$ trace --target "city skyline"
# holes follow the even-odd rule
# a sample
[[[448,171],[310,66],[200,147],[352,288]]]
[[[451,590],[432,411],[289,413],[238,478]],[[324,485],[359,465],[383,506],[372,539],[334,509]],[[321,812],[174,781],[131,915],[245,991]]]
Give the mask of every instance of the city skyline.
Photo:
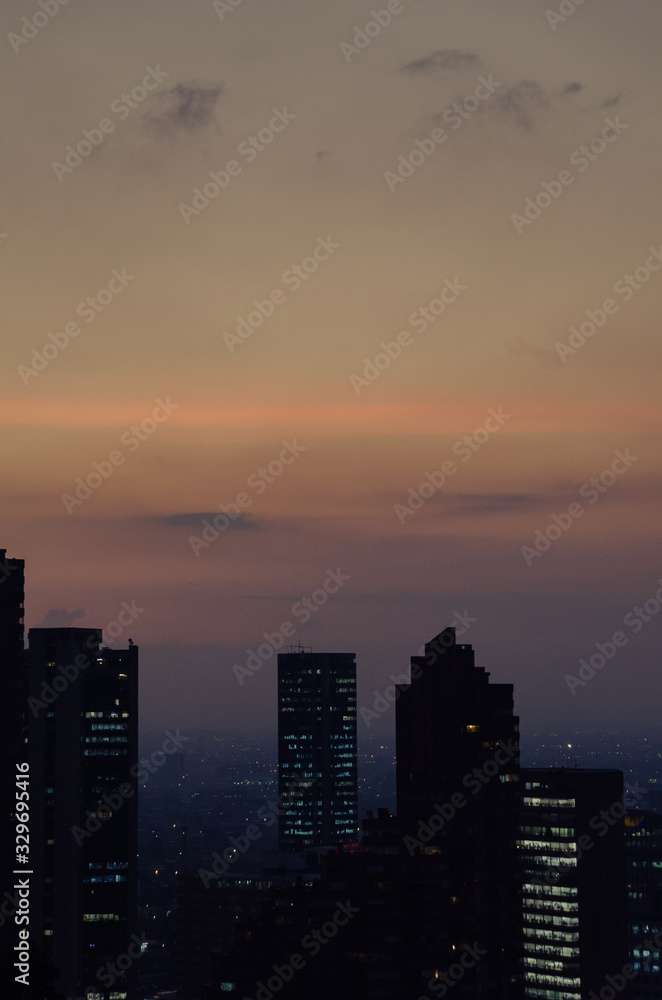
[[[660,470],[657,317],[662,275],[662,233],[655,220],[659,168],[659,7],[653,4],[517,2],[430,0],[359,8],[348,0],[317,10],[299,0],[181,5],[167,1],[26,5],[10,0],[4,6],[3,110],[14,148],[7,160],[0,247],[7,284],[3,346],[3,545],[26,560],[30,579],[26,625],[116,626],[141,645],[141,696],[150,725],[231,724],[239,717],[272,729],[277,650],[240,685],[234,668],[289,621],[292,641],[321,649],[353,648],[359,668],[358,706],[369,705],[405,669],[415,641],[464,615],[473,647],[489,650],[492,677],[516,684],[518,713],[536,725],[625,729],[657,726],[662,585],[657,553]],[[321,594],[331,572],[346,578],[337,592]]]
[[[252,995],[257,968],[271,968],[280,987],[308,964],[291,949],[296,940],[325,944],[355,916],[362,914],[321,963],[297,978],[292,996],[307,996],[318,974],[325,979],[319,995],[335,995],[339,984],[356,997],[400,996],[403,983],[434,990],[449,977],[465,981],[457,995],[476,993],[504,1000],[561,986],[573,994],[645,976],[656,990],[660,973],[657,928],[658,817],[623,801],[623,771],[564,767],[519,770],[519,717],[514,714],[513,684],[490,681],[490,672],[476,663],[472,644],[457,641],[457,625],[446,627],[411,657],[410,678],[397,677],[383,699],[396,707],[396,811],[382,805],[362,819],[363,835],[357,843],[355,654],[312,653],[300,644],[278,656],[278,781],[253,780],[253,762],[234,773],[203,752],[197,790],[182,791],[186,753],[161,771],[155,798],[143,808],[139,831],[137,793],[190,737],[171,732],[151,760],[139,759],[138,645],[116,650],[103,646],[101,629],[66,627],[34,628],[17,677],[13,659],[24,616],[22,559],[7,559],[1,594],[7,719],[10,731],[22,730],[23,751],[8,742],[4,775],[16,772],[16,786],[29,785],[29,808],[9,795],[4,819],[29,826],[32,847],[17,848],[20,893],[38,893],[30,912],[30,964],[21,951],[19,970],[35,990],[59,973],[58,984],[73,996],[96,977],[111,1000],[134,1000],[136,961],[147,950],[146,995],[174,976],[185,997],[204,996],[211,977],[219,990]],[[279,790],[251,819],[248,788]],[[649,771],[650,804],[660,797]],[[147,923],[149,939],[138,935],[139,919]],[[631,796],[638,803],[645,791],[636,783]],[[278,843],[268,832],[278,816]],[[175,959],[160,952],[175,943]],[[349,895],[340,911],[337,896]]]
[[[3,186],[0,238],[4,314],[0,374],[0,683],[2,694],[0,966],[12,996],[48,1000],[309,1000],[418,998],[648,1000],[662,996],[662,641],[660,332],[662,269],[659,0],[336,0],[330,5],[296,0],[5,0],[0,13]]]

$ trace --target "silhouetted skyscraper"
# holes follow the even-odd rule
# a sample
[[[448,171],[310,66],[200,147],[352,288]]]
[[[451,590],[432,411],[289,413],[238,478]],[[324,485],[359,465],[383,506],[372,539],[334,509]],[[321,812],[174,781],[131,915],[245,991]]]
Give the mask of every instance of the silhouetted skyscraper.
[[[31,922],[34,934],[44,940],[45,952],[59,969],[58,987],[74,999],[92,987],[100,1000],[134,1000],[134,967],[125,957],[136,951],[137,911],[137,826],[138,646],[123,650],[100,649],[102,630],[85,628],[41,628],[29,630],[29,735],[33,812],[33,865],[40,892],[33,896]]]
[[[472,646],[456,643],[455,629],[447,628],[425,646],[425,654],[411,659],[411,684],[399,687],[396,705],[397,813],[407,852],[411,857],[410,878],[418,881],[418,893],[402,923],[405,955],[416,956],[421,975],[421,993],[454,983],[447,970],[454,967],[460,976],[453,989],[453,996],[479,996],[483,1000],[512,1000],[519,995],[520,889],[516,844],[519,807],[519,720],[513,713],[513,689],[511,684],[490,684],[487,671],[475,666]]]
[[[16,820],[15,815],[17,764],[27,763],[27,748],[25,741],[26,678],[24,648],[24,560],[6,558],[6,549],[0,549],[0,729],[3,750],[0,758],[0,900],[2,919],[0,923],[0,974],[9,983],[16,973],[12,966],[15,957],[12,950],[18,942],[18,928],[14,922],[15,903],[10,900],[15,896],[16,877],[11,874],[16,868]],[[26,992],[25,987],[18,983],[16,992]]]
[[[330,846],[355,842],[358,838],[356,695],[356,671],[355,654],[335,653],[316,653],[299,651],[278,654],[278,738],[279,794],[282,812],[279,818],[279,845],[282,850],[295,850],[316,846]]]
[[[613,995],[614,986],[609,977],[619,983],[618,996],[629,997],[629,981],[622,972],[627,964],[627,902],[624,836],[623,773],[615,770],[546,768],[522,770],[523,810],[519,844],[523,871],[524,967],[525,998],[556,996],[574,1000]]]

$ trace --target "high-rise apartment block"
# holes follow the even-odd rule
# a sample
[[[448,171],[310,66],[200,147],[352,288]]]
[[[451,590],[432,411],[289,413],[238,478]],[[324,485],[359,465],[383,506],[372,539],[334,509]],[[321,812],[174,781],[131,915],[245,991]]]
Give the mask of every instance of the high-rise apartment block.
[[[574,1000],[605,996],[619,984],[619,996],[628,997],[627,896],[625,879],[623,773],[616,770],[546,768],[522,770],[523,806],[519,843],[523,872],[523,974],[526,999]]]
[[[33,867],[40,892],[33,894],[31,926],[58,971],[57,985],[67,997],[77,998],[92,990],[93,1000],[133,1000],[135,965],[126,958],[141,953],[137,932],[137,876],[138,646],[117,650],[101,648],[102,630],[86,628],[34,628],[29,633],[29,689],[28,712],[30,769],[33,807],[32,820]]]
[[[282,850],[296,850],[311,847],[344,845],[358,840],[356,686],[356,655],[347,653],[314,653],[300,650],[278,654],[278,777],[281,812],[279,819],[279,845]]]

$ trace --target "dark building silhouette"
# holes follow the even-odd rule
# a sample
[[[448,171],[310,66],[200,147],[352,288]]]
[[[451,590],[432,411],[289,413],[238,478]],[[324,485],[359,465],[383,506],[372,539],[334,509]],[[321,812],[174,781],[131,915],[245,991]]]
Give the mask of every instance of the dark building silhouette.
[[[472,646],[457,643],[454,628],[447,628],[425,645],[424,655],[411,659],[411,684],[399,686],[396,704],[396,750],[397,814],[411,873],[420,889],[411,895],[402,919],[404,954],[413,974],[418,973],[420,992],[453,988],[453,997],[479,996],[484,1000],[512,1000],[519,995],[520,919],[520,883],[516,844],[519,813],[519,724],[513,712],[513,687],[509,684],[491,684],[488,671],[475,665]],[[416,897],[424,907],[423,915],[416,908]]]
[[[25,703],[26,686],[24,643],[24,560],[6,559],[6,549],[0,549],[0,653],[2,696],[0,700],[0,719],[3,737],[3,752],[0,764],[0,783],[2,818],[2,879],[13,866],[15,829],[13,817],[14,791],[16,764],[25,761]]]
[[[27,776],[17,770],[17,765],[24,766],[27,761],[27,750],[25,729],[26,685],[24,646],[24,560],[7,558],[5,549],[0,549],[0,729],[3,749],[0,757],[0,974],[7,985],[13,982],[18,971],[12,967],[15,959],[13,948],[18,942],[18,929],[14,920],[18,898],[14,887],[18,878],[11,873],[21,865],[16,862],[16,817],[15,812],[17,775]],[[27,992],[24,985],[14,983],[16,996]],[[25,798],[24,791],[30,792],[29,785],[27,789],[21,789],[21,798]]]
[[[179,872],[177,879],[177,909],[175,919],[174,947],[177,983],[181,1000],[206,1000],[225,992],[244,995],[238,991],[243,986],[249,987],[255,981],[250,978],[260,966],[263,958],[261,946],[254,940],[248,968],[240,958],[246,955],[246,928],[260,925],[263,914],[271,908],[272,882],[264,877],[243,877],[219,878],[205,885],[197,875]],[[243,945],[238,951],[239,941]]]
[[[517,845],[519,810],[519,741],[511,685],[491,685],[486,671],[475,666],[471,646],[456,644],[454,629],[447,629],[425,646],[424,656],[412,658],[412,684],[398,686],[396,706],[398,816],[383,810],[364,822],[363,844],[339,847],[324,858],[320,879],[290,899],[285,890],[271,899],[259,922],[248,925],[223,965],[225,989],[239,996],[257,996],[258,983],[284,998],[342,996],[352,1000],[404,1000],[447,995],[495,1000],[516,1000],[521,994],[520,872]],[[282,705],[319,703],[315,692],[306,691],[311,679],[293,669]],[[301,953],[307,962],[291,981],[279,983],[278,973],[292,952]],[[327,937],[313,959],[306,951],[311,927]],[[331,922],[341,902],[351,916],[337,933]],[[320,771],[308,765],[307,776],[318,777]]]
[[[619,985],[618,996],[629,997],[629,980],[623,971],[628,964],[627,943],[627,902],[624,836],[623,773],[616,770],[547,768],[522,770],[523,808],[519,843],[523,870],[523,925],[524,945],[523,968],[526,998],[558,997],[573,1000],[605,996],[615,989],[613,979]]]
[[[636,974],[631,987],[631,1000],[662,1000],[662,814],[647,810],[633,810],[625,815],[625,835],[629,905],[629,960]]]
[[[277,995],[286,1000],[358,1000],[365,996],[360,976],[362,963],[356,954],[364,935],[355,936],[360,908],[345,895],[339,895],[339,886],[324,879],[307,882],[301,878],[282,876],[275,880],[223,878],[201,890],[199,881],[180,884],[180,908],[177,947],[182,1000],[209,1000],[227,994],[239,998],[266,1000]],[[184,915],[193,913],[190,925]]]
[[[137,869],[138,647],[132,646],[125,650],[100,649],[102,630],[85,628],[38,628],[30,630],[28,724],[33,811],[31,835],[36,891],[32,897],[31,928],[36,939],[43,942],[45,955],[59,970],[58,986],[68,997],[79,998],[92,988],[99,1000],[133,1000],[135,996],[135,958],[141,950],[137,932]]]
[[[185,1000],[203,1000],[223,994],[258,1000],[343,997],[347,1000],[429,1000],[443,996],[487,1000],[606,1000],[613,995],[629,1000],[648,1000],[654,993],[629,994],[621,771],[519,771],[519,720],[514,714],[512,685],[490,683],[489,674],[475,664],[472,646],[457,643],[455,630],[449,627],[425,645],[424,655],[411,658],[411,682],[396,688],[397,815],[383,809],[364,820],[361,844],[336,839],[336,847],[323,856],[319,873],[296,876],[293,865],[214,879],[186,876],[181,880],[177,947],[179,978]],[[344,708],[331,698],[334,687],[324,681],[325,663],[302,651],[279,656],[279,736],[281,848],[306,847],[306,839],[328,844],[333,835],[321,834],[322,792],[306,798],[307,782],[325,782],[345,758],[321,757],[321,744],[343,745],[350,730],[323,724],[325,715],[349,723],[355,718],[353,691]],[[345,698],[353,686],[353,656],[336,667],[335,690]],[[657,897],[646,901],[634,933],[657,928],[652,915]],[[659,954],[638,938],[639,959],[649,962],[652,977]]]
[[[354,654],[298,652],[278,654],[278,764],[279,798],[282,812],[279,818],[279,845],[282,850],[301,850],[308,847],[327,846],[357,842],[358,836],[357,747],[356,709],[356,666]]]

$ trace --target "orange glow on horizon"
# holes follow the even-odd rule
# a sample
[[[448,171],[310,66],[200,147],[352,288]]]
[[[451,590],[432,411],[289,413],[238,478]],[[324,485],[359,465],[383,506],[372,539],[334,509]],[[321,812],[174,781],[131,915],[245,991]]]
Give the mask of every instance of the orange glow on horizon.
[[[235,405],[223,406],[181,403],[164,427],[255,431],[263,437],[282,432],[322,436],[399,435],[469,432],[488,418],[488,410],[499,410],[499,404],[510,417],[503,430],[513,433],[584,433],[646,427],[659,417],[658,406],[646,400],[633,405],[631,400],[566,400],[561,408],[554,400],[521,398],[508,406],[479,399],[447,400],[443,403],[383,404],[364,402],[331,405],[290,404],[255,406]],[[128,427],[149,416],[151,411],[144,403],[107,401],[80,402],[62,399],[55,403],[13,400],[5,403],[4,426],[23,427],[54,426],[73,429],[108,426]]]

